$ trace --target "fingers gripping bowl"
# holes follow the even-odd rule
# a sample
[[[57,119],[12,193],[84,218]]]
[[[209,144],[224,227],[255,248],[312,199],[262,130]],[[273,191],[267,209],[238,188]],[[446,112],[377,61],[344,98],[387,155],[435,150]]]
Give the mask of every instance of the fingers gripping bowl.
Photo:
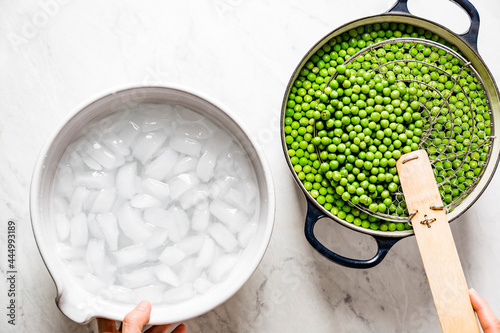
[[[57,303],[62,312],[72,320],[83,323],[95,317],[123,320],[124,316],[139,299],[151,298],[153,305],[150,324],[177,322],[198,316],[220,305],[238,291],[256,269],[268,245],[274,221],[274,193],[269,170],[261,153],[231,113],[208,97],[184,87],[170,85],[125,88],[103,95],[73,112],[51,137],[41,153],[33,174],[30,202],[32,225],[40,253],[57,287]]]

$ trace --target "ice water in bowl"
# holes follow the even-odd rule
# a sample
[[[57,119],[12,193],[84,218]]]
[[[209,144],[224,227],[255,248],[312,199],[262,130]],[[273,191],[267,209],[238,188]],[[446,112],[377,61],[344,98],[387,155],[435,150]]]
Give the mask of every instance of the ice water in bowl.
[[[117,111],[93,121],[77,134],[63,155],[55,177],[53,203],[59,256],[72,276],[80,282],[82,288],[98,296],[120,302],[134,303],[146,298],[153,303],[177,303],[207,292],[227,277],[256,231],[259,206],[259,198],[255,172],[246,151],[230,133],[200,113],[180,105],[145,103],[133,108]]]

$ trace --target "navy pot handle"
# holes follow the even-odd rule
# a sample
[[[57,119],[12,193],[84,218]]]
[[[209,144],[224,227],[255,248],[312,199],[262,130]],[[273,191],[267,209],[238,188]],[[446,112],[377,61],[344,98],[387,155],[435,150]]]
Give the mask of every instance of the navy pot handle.
[[[460,37],[472,47],[477,52],[477,44],[480,22],[480,17],[478,12],[476,8],[467,0],[450,0],[457,4],[464,9],[469,16],[471,24],[468,31],[464,34],[458,35]],[[388,13],[397,12],[401,13],[410,14],[407,4],[408,0],[397,0],[396,4],[388,11]]]
[[[361,269],[370,268],[376,266],[383,260],[390,249],[400,238],[374,237],[378,246],[377,252],[373,258],[366,260],[361,260],[344,257],[332,251],[326,247],[318,240],[314,234],[314,229],[315,225],[321,218],[326,216],[308,199],[308,206],[305,224],[305,235],[307,240],[313,247],[316,250],[325,257],[331,261],[344,266],[348,267]]]

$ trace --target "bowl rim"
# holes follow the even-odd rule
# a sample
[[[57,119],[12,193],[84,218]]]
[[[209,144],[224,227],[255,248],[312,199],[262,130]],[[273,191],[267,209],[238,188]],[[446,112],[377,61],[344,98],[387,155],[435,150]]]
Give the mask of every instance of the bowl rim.
[[[276,203],[274,185],[270,168],[266,157],[261,148],[252,136],[242,120],[228,107],[208,94],[184,85],[175,83],[166,83],[146,85],[138,82],[113,87],[90,97],[86,99],[66,114],[62,121],[56,126],[47,139],[39,153],[32,173],[29,197],[29,205],[31,225],[38,250],[47,269],[56,286],[56,304],[63,314],[73,321],[86,323],[97,317],[101,317],[97,312],[91,312],[83,321],[64,312],[59,303],[63,293],[67,292],[65,287],[67,283],[58,274],[54,272],[58,265],[57,261],[58,257],[51,252],[43,239],[43,229],[39,212],[41,208],[39,194],[41,189],[42,177],[46,159],[50,150],[59,134],[72,120],[78,114],[82,113],[93,104],[108,98],[113,95],[130,91],[141,91],[149,89],[159,89],[174,90],[186,95],[190,95],[204,103],[210,104],[227,117],[234,123],[236,131],[243,135],[246,141],[256,153],[257,157],[256,166],[260,167],[265,184],[266,201],[260,203],[266,205],[267,211],[265,218],[265,227],[256,251],[251,254],[254,260],[246,262],[243,272],[233,283],[234,288],[227,288],[217,297],[213,297],[206,307],[196,309],[191,306],[192,311],[183,315],[171,316],[165,313],[165,305],[160,304],[152,307],[149,324],[154,325],[180,322],[197,317],[214,309],[224,303],[238,292],[253,274],[262,260],[269,245],[275,221]],[[115,305],[106,310],[106,315],[102,317],[115,320],[124,320],[123,304],[119,305],[106,302]],[[133,307],[127,307],[129,312]]]

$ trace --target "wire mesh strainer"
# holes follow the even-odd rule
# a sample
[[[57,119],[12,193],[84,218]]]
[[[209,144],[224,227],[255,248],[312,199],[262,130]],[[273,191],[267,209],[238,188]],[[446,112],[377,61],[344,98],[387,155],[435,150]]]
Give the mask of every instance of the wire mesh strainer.
[[[344,64],[351,73],[344,76],[337,71],[331,75],[326,84],[318,106],[333,105],[338,109],[340,102],[331,88],[337,88],[338,82],[351,81],[342,87],[355,85],[359,78],[371,78],[368,95],[373,100],[365,102],[378,104],[378,111],[390,109],[397,119],[391,125],[399,122],[401,126],[385,132],[384,138],[371,135],[379,141],[376,149],[380,151],[397,149],[403,139],[413,141],[412,150],[425,149],[428,153],[446,211],[452,211],[475,187],[483,174],[490,157],[490,149],[494,139],[493,120],[487,95],[480,75],[468,61],[455,51],[441,44],[428,40],[416,38],[394,38],[371,45],[351,56]],[[410,220],[400,185],[389,194],[376,191],[368,194],[368,202],[382,202],[384,198],[390,197],[390,201],[385,210],[370,210],[367,203],[361,204],[356,196],[350,199],[350,203],[360,210],[372,216],[388,221],[400,222]],[[402,105],[392,105],[390,97],[383,95],[392,91],[401,91],[401,101],[405,101],[405,109],[412,110],[408,105],[414,106],[416,110],[411,114],[404,111]],[[327,151],[327,147],[320,145],[316,148],[321,161],[322,152]],[[393,168],[394,182],[398,183],[394,166],[389,166],[383,171]],[[412,116],[409,126],[404,125],[404,117]],[[385,146],[383,139],[392,138],[389,147]],[[352,104],[356,105],[354,96],[350,95]],[[376,124],[379,132],[384,127]],[[383,90],[390,86],[396,89]],[[337,184],[332,179],[332,186]],[[399,133],[396,137],[391,133]]]

